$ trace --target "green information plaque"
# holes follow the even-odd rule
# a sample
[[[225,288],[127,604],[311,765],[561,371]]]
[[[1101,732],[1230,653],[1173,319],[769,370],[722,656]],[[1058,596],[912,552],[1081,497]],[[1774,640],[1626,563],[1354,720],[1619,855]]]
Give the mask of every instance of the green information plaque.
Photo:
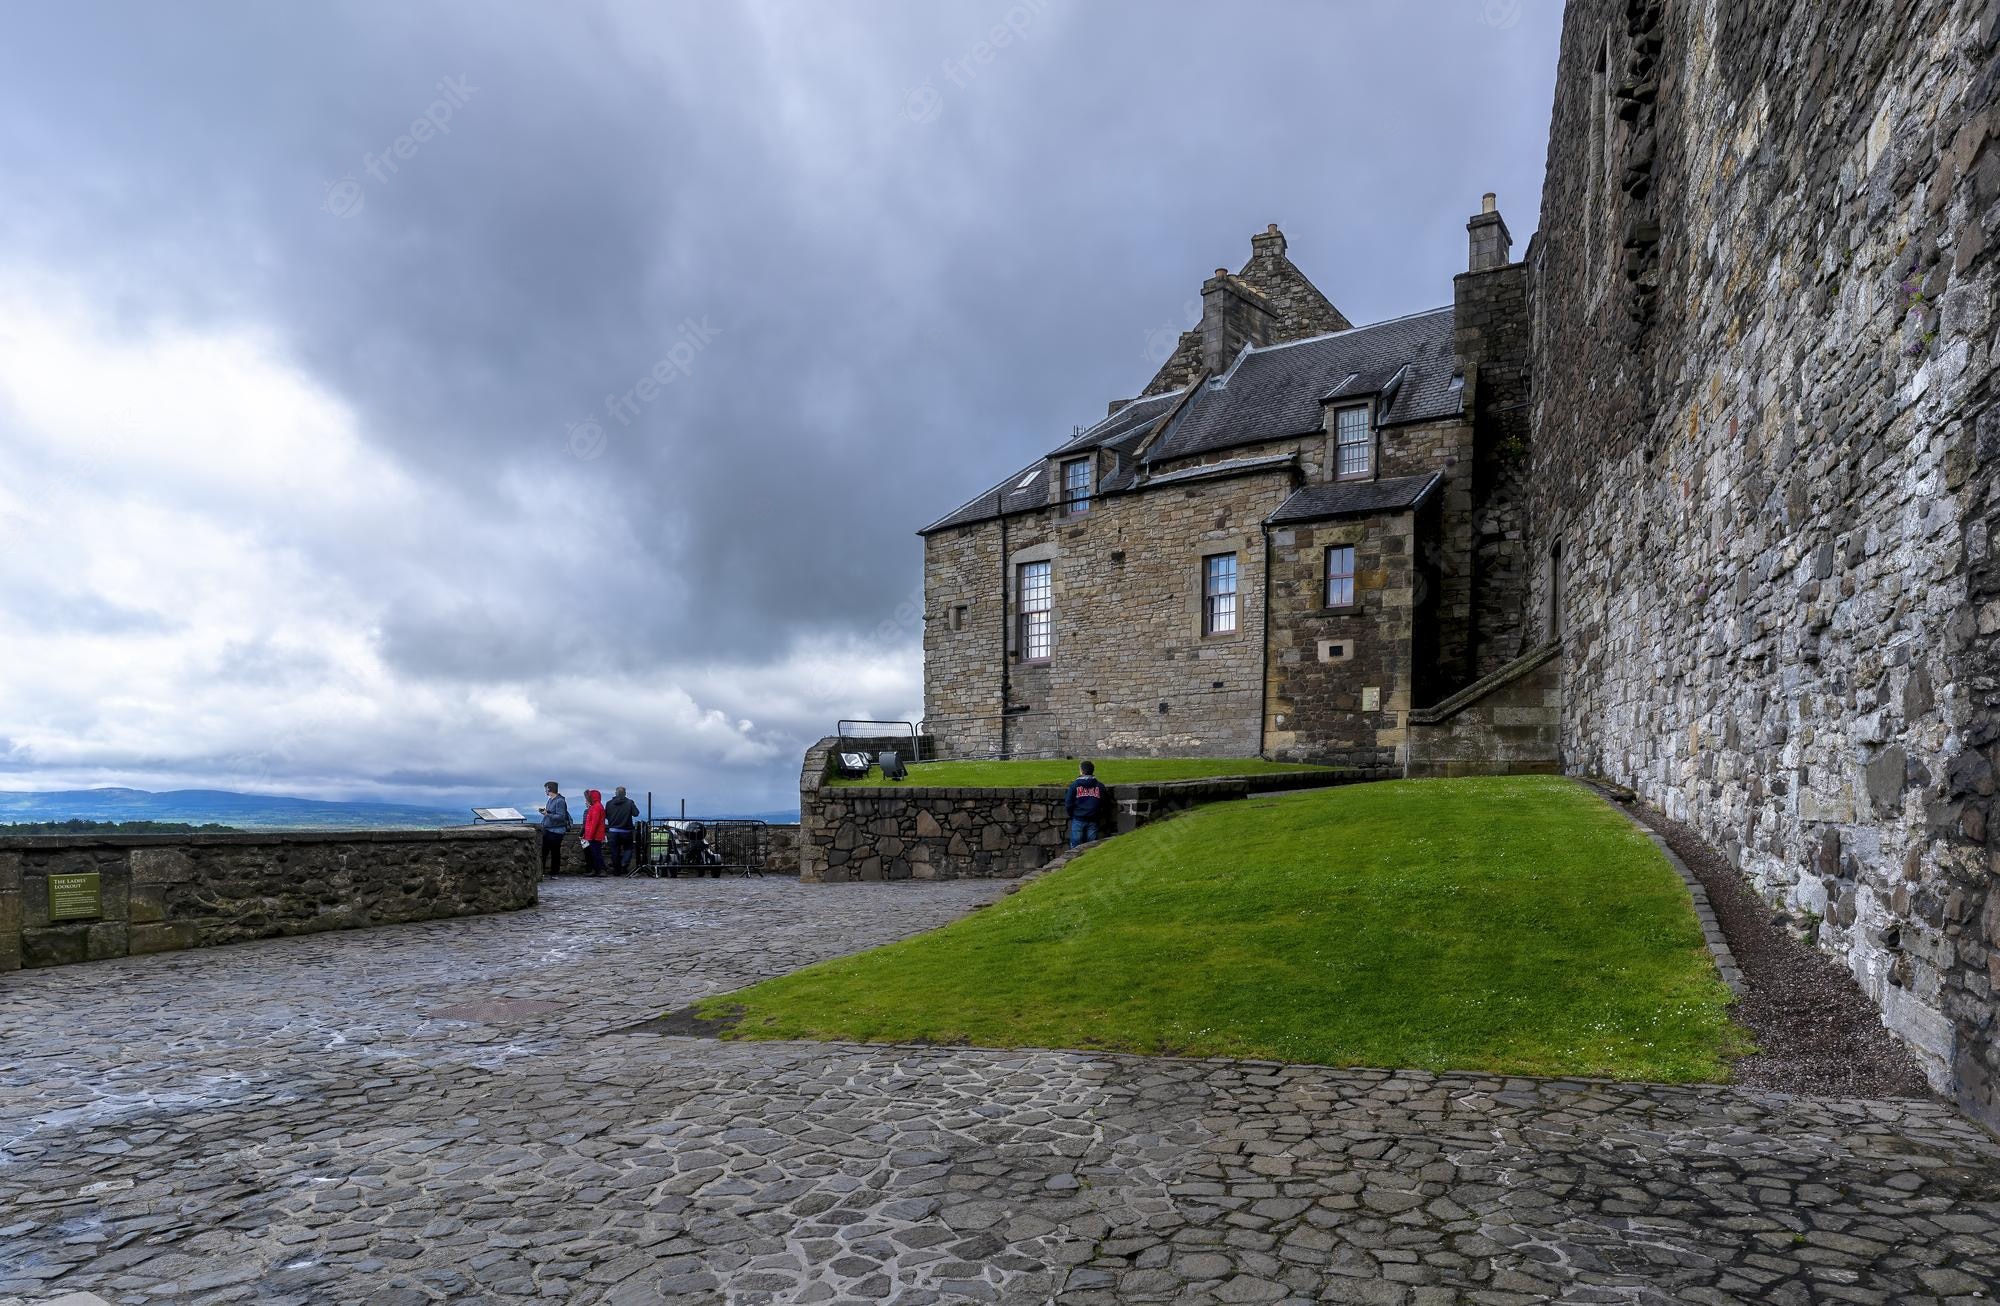
[[[101,918],[103,913],[101,879],[99,873],[73,873],[48,875],[49,917],[53,921]]]

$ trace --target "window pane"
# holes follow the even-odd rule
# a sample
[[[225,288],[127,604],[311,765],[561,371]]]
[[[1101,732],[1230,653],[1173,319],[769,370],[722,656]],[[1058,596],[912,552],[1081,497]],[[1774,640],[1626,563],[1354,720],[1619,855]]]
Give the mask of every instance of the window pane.
[[[1337,454],[1336,471],[1338,476],[1365,476],[1370,472],[1372,460],[1372,438],[1368,417],[1368,410],[1364,407],[1351,407],[1337,410]]]
[[[1344,607],[1354,605],[1354,549],[1350,546],[1328,548],[1326,555],[1327,592],[1326,605],[1330,607]]]
[[[1205,634],[1231,633],[1237,630],[1237,558],[1234,554],[1212,556],[1204,560],[1204,591],[1203,625]]]
[[[1020,615],[1019,656],[1028,661],[1048,660],[1052,655],[1053,618],[1052,613],[1052,562],[1021,564],[1018,574],[1018,608]]]
[[[1092,488],[1092,469],[1090,459],[1078,459],[1063,463],[1063,480],[1064,484],[1063,503],[1064,512],[1072,515],[1088,511]]]

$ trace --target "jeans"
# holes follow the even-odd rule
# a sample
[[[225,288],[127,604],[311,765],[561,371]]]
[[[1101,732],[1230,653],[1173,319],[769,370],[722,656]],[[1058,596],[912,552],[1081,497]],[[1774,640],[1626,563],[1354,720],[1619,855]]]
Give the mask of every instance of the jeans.
[[[616,875],[626,874],[626,864],[635,847],[635,832],[615,830],[608,831],[608,843],[611,872]]]
[[[561,873],[562,846],[566,833],[543,830],[541,834],[540,857],[543,874],[554,875]]]
[[[1076,848],[1083,844],[1098,841],[1098,823],[1094,817],[1089,819],[1079,818],[1071,818],[1069,825],[1069,847]]]

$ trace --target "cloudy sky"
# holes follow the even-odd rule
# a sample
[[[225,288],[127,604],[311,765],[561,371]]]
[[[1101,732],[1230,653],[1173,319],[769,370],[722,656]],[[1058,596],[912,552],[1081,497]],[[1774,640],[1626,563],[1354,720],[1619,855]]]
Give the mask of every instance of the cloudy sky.
[[[1358,323],[1446,304],[1480,192],[1495,189],[1520,245],[1535,227],[1560,13],[1554,0],[1205,3],[1093,0],[730,3],[65,4],[10,8],[0,65],[0,788],[205,786],[452,804],[527,796],[545,776],[682,795],[711,811],[792,806],[799,750],[842,716],[912,717],[920,703],[919,528],[1140,389],[1176,333],[1194,322],[1203,275],[1248,257],[1250,233],[1279,222],[1296,261]]]

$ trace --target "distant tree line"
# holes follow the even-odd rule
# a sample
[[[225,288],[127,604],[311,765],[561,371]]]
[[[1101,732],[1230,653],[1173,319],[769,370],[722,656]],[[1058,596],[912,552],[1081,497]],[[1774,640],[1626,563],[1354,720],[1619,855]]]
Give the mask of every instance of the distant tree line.
[[[234,827],[219,823],[192,824],[184,822],[144,820],[107,821],[76,819],[53,822],[0,823],[0,837],[10,836],[102,834],[156,834],[229,833],[240,832]]]

